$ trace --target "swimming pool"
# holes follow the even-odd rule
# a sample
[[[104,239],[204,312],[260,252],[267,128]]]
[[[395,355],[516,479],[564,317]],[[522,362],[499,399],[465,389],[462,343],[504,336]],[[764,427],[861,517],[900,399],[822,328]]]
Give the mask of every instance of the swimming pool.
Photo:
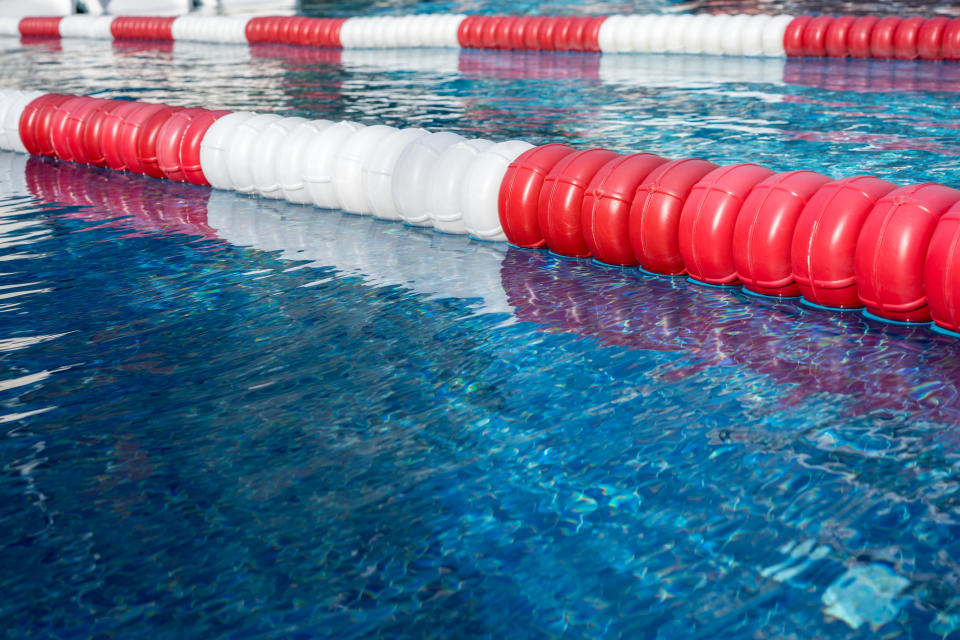
[[[362,218],[4,153],[0,156],[4,466],[0,620],[11,637],[115,635],[122,637],[857,637],[871,635],[871,624],[888,636],[942,637],[960,623],[956,568],[957,341],[932,333],[691,284]],[[652,151],[667,156],[700,155],[716,162],[754,161],[779,170],[803,167],[837,176],[870,173],[901,183],[935,180],[955,186],[957,65],[870,61],[755,60],[482,51],[373,52],[64,40],[40,44],[4,43],[3,86],[240,109],[275,105],[277,112],[455,131],[464,135]],[[485,3],[483,12],[517,9]]]

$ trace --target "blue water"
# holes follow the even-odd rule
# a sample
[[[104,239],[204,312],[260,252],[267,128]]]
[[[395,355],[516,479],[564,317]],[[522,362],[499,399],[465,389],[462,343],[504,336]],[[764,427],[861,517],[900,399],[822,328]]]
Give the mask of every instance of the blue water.
[[[689,283],[341,214],[9,154],[0,154],[0,625],[8,638],[781,638],[950,637],[960,625],[960,481],[960,342],[922,327],[901,327]],[[295,48],[22,43],[6,42],[1,86],[43,89],[418,126],[483,136],[573,143],[824,171],[835,176],[871,173],[900,182],[937,180],[956,185],[958,65],[742,60],[481,52],[315,52]]]

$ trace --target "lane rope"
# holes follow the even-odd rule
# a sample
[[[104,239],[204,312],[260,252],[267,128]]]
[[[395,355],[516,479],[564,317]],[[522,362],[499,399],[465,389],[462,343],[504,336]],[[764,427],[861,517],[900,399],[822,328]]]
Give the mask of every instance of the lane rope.
[[[835,179],[807,170],[778,173],[750,162],[720,166],[699,158],[669,159],[649,153],[620,154],[601,148],[578,150],[563,144],[532,145],[522,140],[469,139],[454,133],[289,117],[266,113],[217,111],[153,103],[0,89],[0,148],[149,176],[344,211],[527,248],[543,248],[566,258],[590,258],[605,264],[667,276],[685,276],[704,286],[741,287],[749,293],[780,298],[800,297],[814,306],[839,309],[863,308],[867,316],[897,323],[934,323],[942,330],[960,333],[960,190],[934,183],[900,186],[869,175]]]

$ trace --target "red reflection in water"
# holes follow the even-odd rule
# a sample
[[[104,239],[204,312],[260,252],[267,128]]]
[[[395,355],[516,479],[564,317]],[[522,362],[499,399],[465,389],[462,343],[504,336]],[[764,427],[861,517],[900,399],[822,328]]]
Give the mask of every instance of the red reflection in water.
[[[925,327],[879,327],[866,324],[859,315],[845,315],[806,309],[797,303],[748,298],[734,290],[700,287],[679,279],[644,277],[631,270],[606,269],[589,263],[554,259],[544,252],[510,248],[501,267],[501,281],[516,317],[627,348],[667,352],[685,351],[690,357],[681,363],[666,365],[656,373],[669,381],[687,378],[724,365],[737,364],[786,386],[783,403],[795,404],[815,394],[840,394],[859,412],[878,410],[917,412],[949,424],[960,424],[960,351],[955,340],[938,336]]]
[[[165,181],[36,157],[30,157],[26,163],[25,177],[29,192],[42,201],[80,207],[77,211],[62,213],[63,216],[92,222],[105,220],[107,226],[129,228],[137,235],[165,232],[173,232],[210,239],[217,237],[215,231],[207,225],[207,204],[210,189]]]

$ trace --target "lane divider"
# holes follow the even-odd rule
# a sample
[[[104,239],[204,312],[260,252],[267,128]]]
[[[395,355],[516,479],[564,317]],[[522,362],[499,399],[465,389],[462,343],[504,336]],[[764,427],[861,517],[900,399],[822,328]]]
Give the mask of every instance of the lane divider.
[[[743,288],[748,293],[779,298],[802,297],[809,305],[837,309],[861,309],[870,317],[897,323],[934,323],[941,331],[960,332],[960,190],[934,183],[900,187],[869,175],[835,180],[811,171],[776,172],[749,162],[722,166],[697,158],[671,160],[649,153],[620,154],[604,149],[577,150],[564,144],[533,145],[519,140],[498,142],[450,133],[255,113],[221,111],[130,101],[0,89],[0,148],[171,180],[334,209],[494,241],[505,241],[522,248],[543,248],[567,258],[591,258],[600,263],[667,276],[684,276],[702,285]]]
[[[491,16],[452,14],[427,14],[394,17],[316,18],[301,16],[236,17],[230,16],[133,17],[89,16],[0,18],[0,35],[35,37],[76,37],[176,41],[272,43],[319,47],[366,48],[455,47],[483,49],[613,52],[689,53],[735,56],[873,58],[939,60],[960,60],[960,19],[883,16],[812,16],[724,14],[695,14],[587,16]]]

